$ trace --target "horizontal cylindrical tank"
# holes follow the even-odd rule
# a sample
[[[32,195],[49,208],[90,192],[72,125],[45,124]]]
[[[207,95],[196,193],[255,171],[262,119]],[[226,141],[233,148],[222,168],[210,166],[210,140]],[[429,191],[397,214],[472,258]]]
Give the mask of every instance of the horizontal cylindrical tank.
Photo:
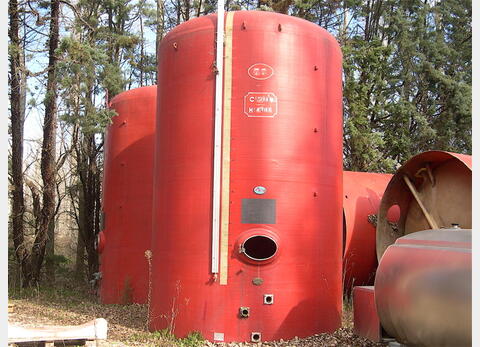
[[[152,242],[154,279],[150,315],[150,330],[169,329],[180,337],[197,330],[209,341],[262,341],[334,331],[340,326],[342,305],[341,269],[342,235],[342,132],[341,51],[334,37],[315,24],[293,17],[269,12],[242,11],[226,13],[225,21],[225,45],[221,176],[220,265],[218,274],[212,274],[212,197],[215,77],[217,73],[215,58],[216,14],[193,19],[173,29],[162,41],[159,48],[156,164],[163,169],[156,171],[153,237]]]
[[[376,241],[375,235],[377,214],[381,199],[386,187],[392,176],[391,174],[343,171],[343,202],[344,224],[344,249],[343,262],[344,290],[347,294],[350,293],[354,286],[372,285],[374,280],[377,261],[375,249]]]
[[[456,225],[467,229],[472,227],[472,202],[471,198],[472,176],[472,156],[440,151],[429,151],[414,156],[401,167],[397,171],[390,181],[381,200],[378,217],[376,239],[377,259],[380,259],[387,247],[395,242],[398,237],[421,230],[447,228]],[[396,214],[399,218],[391,218],[391,216]]]
[[[111,100],[110,106],[119,115],[112,117],[112,124],[108,127],[106,137],[102,203],[104,228],[99,236],[98,247],[100,254],[100,270],[102,274],[100,289],[100,296],[103,303],[145,303],[147,298],[149,269],[145,251],[150,248],[151,240],[154,135],[155,131],[156,99],[157,86],[148,86],[127,91],[119,94]]]
[[[395,243],[388,247],[380,261],[375,280],[375,301],[380,322],[384,330],[399,342],[410,346],[471,346],[471,314],[472,280],[471,249],[471,230],[463,229],[440,229],[415,232],[397,239]]]

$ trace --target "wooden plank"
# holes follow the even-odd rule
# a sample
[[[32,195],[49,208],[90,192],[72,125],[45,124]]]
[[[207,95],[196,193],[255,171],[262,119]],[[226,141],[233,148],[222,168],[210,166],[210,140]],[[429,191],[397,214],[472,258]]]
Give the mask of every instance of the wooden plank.
[[[211,272],[216,281],[219,271],[219,263],[220,233],[221,225],[220,227],[221,177],[222,136],[222,123],[223,119],[222,115],[223,107],[223,72],[224,50],[224,0],[217,0],[217,22],[216,45],[216,58],[215,62],[216,66],[215,85],[215,102],[214,125],[213,170],[212,205],[212,242],[211,265]]]
[[[39,341],[54,341],[77,340],[86,340],[107,339],[107,335],[108,325],[106,319],[100,318],[81,325],[75,326],[43,326],[32,328],[28,328],[13,324],[8,323],[8,343],[34,342]]]
[[[411,192],[421,209],[427,221],[432,229],[439,229],[438,225],[432,216],[424,205],[416,189],[413,184],[410,180],[408,176],[404,175],[403,178],[404,180]]]
[[[231,138],[231,108],[232,86],[232,45],[233,23],[234,12],[227,12],[225,28],[225,53],[224,76],[224,89],[223,130],[223,136],[222,143],[223,147],[222,156],[222,180],[221,203],[221,233],[220,256],[220,285],[226,285],[228,277],[228,249],[229,227],[230,193],[230,160]]]

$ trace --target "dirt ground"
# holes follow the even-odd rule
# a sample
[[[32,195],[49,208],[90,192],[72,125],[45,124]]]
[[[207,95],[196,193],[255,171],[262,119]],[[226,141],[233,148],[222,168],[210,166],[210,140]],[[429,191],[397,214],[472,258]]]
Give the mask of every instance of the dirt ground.
[[[370,342],[353,334],[352,311],[346,304],[345,307],[342,327],[332,334],[321,334],[301,339],[297,338],[289,341],[282,341],[255,343],[222,343],[214,344],[200,339],[196,336],[184,339],[177,339],[162,332],[151,333],[146,330],[147,310],[146,305],[133,304],[127,305],[104,305],[99,303],[97,297],[88,293],[86,289],[75,288],[67,289],[42,288],[30,290],[18,290],[9,292],[9,304],[13,304],[13,312],[9,313],[9,322],[30,327],[37,325],[75,325],[85,323],[96,318],[105,318],[108,322],[108,340],[100,342],[97,346],[104,347],[118,347],[143,346],[147,347],[180,346],[190,347],[201,346],[228,346],[232,347],[269,346],[288,347],[325,346],[357,347],[362,346],[386,346],[383,344]]]

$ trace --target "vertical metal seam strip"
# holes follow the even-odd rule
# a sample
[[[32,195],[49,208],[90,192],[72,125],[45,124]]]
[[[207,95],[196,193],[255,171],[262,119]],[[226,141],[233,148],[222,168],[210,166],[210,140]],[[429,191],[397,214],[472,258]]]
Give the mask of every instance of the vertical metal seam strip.
[[[219,271],[219,248],[220,226],[221,171],[222,130],[223,91],[223,68],[224,46],[224,0],[219,0],[217,6],[217,23],[216,64],[217,72],[215,80],[215,104],[214,127],[213,171],[212,208],[212,239],[211,272],[216,275]]]
[[[231,134],[231,108],[232,86],[232,46],[233,22],[234,12],[227,12],[225,27],[225,50],[224,73],[224,92],[223,111],[222,166],[222,181],[221,204],[221,225],[220,264],[220,285],[226,285],[228,277],[228,249],[229,227],[230,193],[230,156]]]

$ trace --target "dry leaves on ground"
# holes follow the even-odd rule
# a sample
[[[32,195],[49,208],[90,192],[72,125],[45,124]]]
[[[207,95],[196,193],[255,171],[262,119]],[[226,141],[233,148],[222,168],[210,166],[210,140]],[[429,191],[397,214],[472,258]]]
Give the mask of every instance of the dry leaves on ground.
[[[376,347],[385,346],[385,344],[375,343],[359,337],[353,334],[352,312],[347,306],[344,312],[343,327],[332,334],[319,334],[305,338],[297,338],[287,341],[280,341],[257,343],[219,343],[215,344],[205,341],[201,342],[195,339],[183,340],[176,340],[161,332],[150,333],[146,329],[147,309],[146,305],[133,304],[125,305],[106,305],[99,303],[97,298],[84,290],[78,288],[71,290],[43,289],[20,295],[13,295],[9,302],[14,304],[13,312],[9,314],[9,321],[29,327],[37,325],[78,325],[97,318],[105,318],[109,323],[108,340],[98,345],[104,347],[128,347],[132,346],[159,347],[188,346],[186,347],[204,346],[251,347],[255,346],[270,347],[302,347],[325,346],[357,347],[361,346],[370,347]]]

